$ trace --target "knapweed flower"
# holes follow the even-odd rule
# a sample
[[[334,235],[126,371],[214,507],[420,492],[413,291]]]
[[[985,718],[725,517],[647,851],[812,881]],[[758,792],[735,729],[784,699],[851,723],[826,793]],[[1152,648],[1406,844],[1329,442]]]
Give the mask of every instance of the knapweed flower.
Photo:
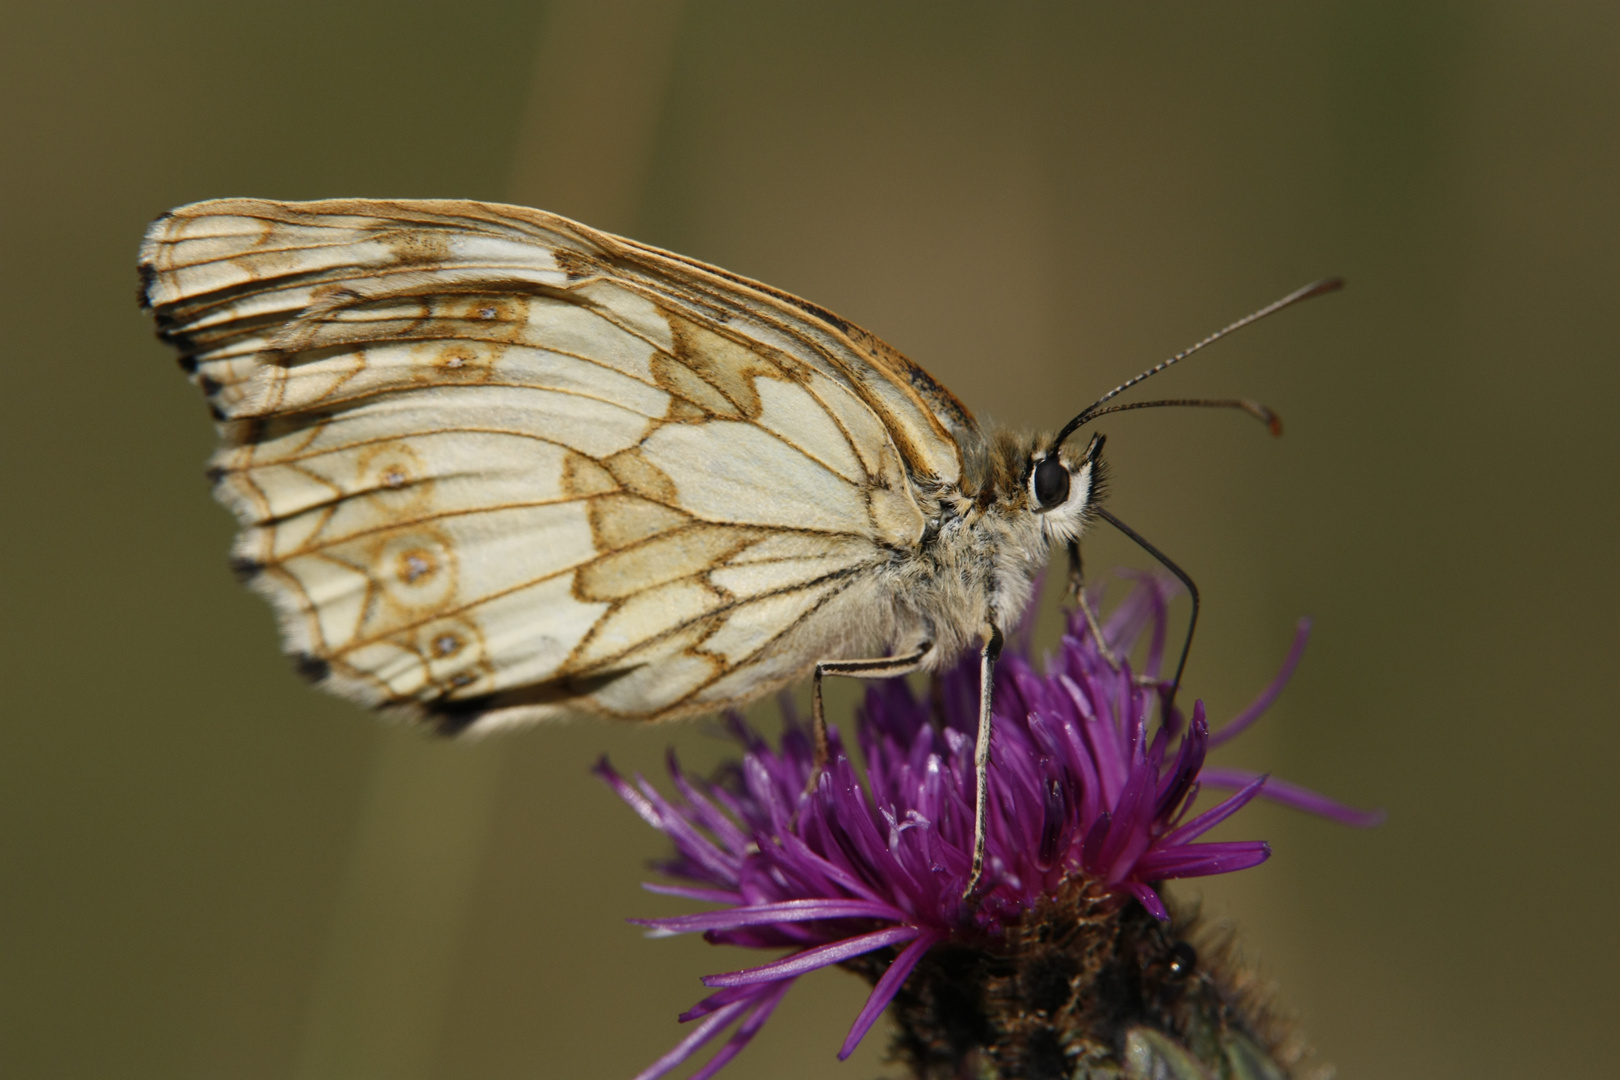
[[[680,1017],[696,1027],[636,1080],[663,1077],[735,1023],[736,1030],[692,1080],[707,1080],[747,1044],[798,977],[839,964],[871,978],[874,987],[838,1054],[846,1058],[892,1002],[901,1025],[897,1053],[921,1076],[955,1076],[971,1056],[975,1075],[1073,1077],[1095,1066],[1131,1077],[1131,1054],[1151,1063],[1203,1039],[1202,1060],[1260,1050],[1276,1059],[1278,1041],[1257,1015],[1242,1016],[1242,993],[1200,971],[1185,927],[1173,924],[1158,883],[1249,868],[1270,855],[1264,841],[1207,841],[1200,838],[1259,795],[1355,825],[1374,818],[1264,776],[1204,767],[1206,750],[1250,725],[1282,690],[1303,650],[1308,627],[1303,620],[1284,667],[1255,703],[1212,735],[1201,703],[1153,722],[1167,687],[1160,679],[1170,583],[1145,576],[1102,624],[1103,648],[1078,612],[1041,674],[1016,645],[1005,650],[995,676],[985,874],[975,897],[963,900],[972,854],[978,681],[976,657],[934,679],[921,699],[900,678],[873,685],[857,715],[857,738],[867,767],[864,784],[834,731],[829,764],[813,785],[810,731],[784,706],[785,732],[775,749],[735,715],[727,722],[744,755],[709,781],[689,775],[669,759],[676,798],[667,799],[641,777],[630,783],[603,761],[598,773],[642,818],[673,840],[676,856],[657,867],[679,884],[648,884],[652,891],[720,905],[700,914],[637,921],[659,935],[701,931],[709,942],[788,952],[765,964],[703,978],[713,992]],[[1202,786],[1236,791],[1199,814],[1191,811]],[[1125,659],[1147,635],[1141,674]]]

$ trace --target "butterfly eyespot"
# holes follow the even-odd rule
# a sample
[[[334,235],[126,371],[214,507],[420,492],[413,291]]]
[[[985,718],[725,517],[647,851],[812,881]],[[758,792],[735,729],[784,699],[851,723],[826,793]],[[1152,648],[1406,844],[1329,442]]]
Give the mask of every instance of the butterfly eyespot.
[[[462,648],[462,641],[455,635],[446,633],[436,636],[432,643],[432,649],[436,657],[442,658],[451,656]]]
[[[387,470],[382,477],[384,483],[391,488],[399,488],[405,485],[408,478],[406,473],[401,470],[396,468]]]
[[[419,580],[432,574],[435,569],[434,561],[429,553],[419,550],[414,550],[403,553],[399,558],[398,573],[400,580],[407,584],[416,584]]]
[[[1032,492],[1040,509],[1050,509],[1061,504],[1067,500],[1070,492],[1070,478],[1068,470],[1058,457],[1048,457],[1039,462],[1034,468],[1031,483]]]
[[[486,320],[490,320],[495,318],[497,313],[496,309],[491,306],[486,306],[478,309],[477,313],[479,318]]]

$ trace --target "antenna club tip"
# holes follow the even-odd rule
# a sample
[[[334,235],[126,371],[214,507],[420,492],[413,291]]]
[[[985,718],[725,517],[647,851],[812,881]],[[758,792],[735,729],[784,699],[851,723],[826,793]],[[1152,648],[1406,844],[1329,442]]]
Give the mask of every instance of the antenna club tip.
[[[1268,407],[1256,401],[1244,399],[1233,402],[1222,403],[1236,406],[1265,424],[1270,433],[1274,437],[1282,436],[1283,426],[1280,416]]]
[[[1300,299],[1315,297],[1343,289],[1347,283],[1342,276],[1332,276],[1321,280],[1308,287]]]

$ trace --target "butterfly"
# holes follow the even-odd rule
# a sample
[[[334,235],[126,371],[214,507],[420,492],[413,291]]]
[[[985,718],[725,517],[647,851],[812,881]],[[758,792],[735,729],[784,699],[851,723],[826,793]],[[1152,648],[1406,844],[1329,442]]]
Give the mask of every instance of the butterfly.
[[[1054,548],[1070,550],[1101,514],[1103,437],[1069,440],[1087,422],[1114,410],[1185,402],[1103,403],[1186,353],[1113,390],[1054,435],[983,427],[945,387],[876,336],[818,306],[758,282],[538,210],[468,201],[339,200],[299,203],[230,198],[182,206],[152,223],[140,254],[141,298],[214,414],[221,441],[209,467],[215,494],[241,521],[232,565],[277,611],[286,650],[311,682],[369,707],[410,715],[446,733],[476,732],[581,713],[652,722],[736,707],[810,675],[819,752],[826,753],[820,682],[826,673],[880,678],[944,666],[976,646],[982,663],[978,834],[983,835],[992,664]],[[1333,286],[1319,282],[1220,332]],[[1270,420],[1253,402],[1194,402],[1240,407]]]

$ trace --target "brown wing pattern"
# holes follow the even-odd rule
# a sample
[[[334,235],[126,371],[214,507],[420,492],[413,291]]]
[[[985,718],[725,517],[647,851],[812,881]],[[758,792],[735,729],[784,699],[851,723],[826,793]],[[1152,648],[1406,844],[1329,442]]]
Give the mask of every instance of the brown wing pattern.
[[[141,257],[145,299],[220,422],[223,442],[212,466],[218,495],[243,521],[235,563],[280,612],[287,648],[327,687],[371,705],[425,711],[453,729],[585,710],[648,719],[708,711],[781,685],[847,639],[845,611],[891,551],[914,545],[923,528],[910,478],[954,483],[961,469],[952,426],[972,421],[921,382],[894,377],[905,362],[803,302],[537,211],[467,202],[340,201],[300,204],[227,199],[182,208],[152,225]]]

